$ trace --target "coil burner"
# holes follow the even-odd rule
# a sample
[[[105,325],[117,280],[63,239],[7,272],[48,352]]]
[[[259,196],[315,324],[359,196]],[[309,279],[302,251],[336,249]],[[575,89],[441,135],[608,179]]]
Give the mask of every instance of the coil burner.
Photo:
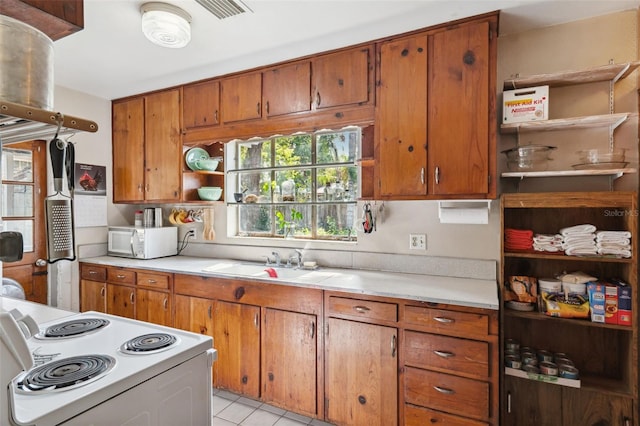
[[[52,325],[45,329],[45,331],[37,334],[34,337],[42,339],[70,338],[95,332],[108,325],[110,323],[107,319],[93,318],[80,318]]]
[[[22,393],[39,392],[51,392],[68,390],[85,385],[102,377],[110,371],[115,366],[116,360],[112,357],[105,355],[81,355],[52,361],[30,370],[26,374],[16,385],[18,392]]]
[[[159,352],[168,349],[173,345],[177,343],[178,339],[173,335],[165,333],[149,333],[151,334],[146,334],[133,338],[121,345],[120,350],[121,352],[131,354],[145,354]]]

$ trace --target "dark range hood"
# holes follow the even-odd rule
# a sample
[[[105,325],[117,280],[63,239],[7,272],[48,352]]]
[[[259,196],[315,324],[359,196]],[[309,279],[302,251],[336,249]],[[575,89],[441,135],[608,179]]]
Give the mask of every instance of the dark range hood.
[[[58,132],[59,136],[76,133],[80,131],[89,132],[94,132],[98,131],[98,125],[92,121],[68,115],[6,101],[0,99],[0,140],[2,145],[38,139],[51,140]]]

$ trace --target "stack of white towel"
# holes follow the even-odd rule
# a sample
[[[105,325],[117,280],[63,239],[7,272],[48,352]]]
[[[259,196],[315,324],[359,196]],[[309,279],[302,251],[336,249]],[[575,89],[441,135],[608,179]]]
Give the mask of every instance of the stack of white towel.
[[[558,234],[536,234],[533,238],[533,246],[534,250],[538,251],[553,252],[558,252],[562,250],[562,245],[563,239],[562,235]]]
[[[589,224],[584,224],[563,228],[559,231],[562,236],[562,247],[566,255],[583,256],[592,256],[597,255],[596,234],[596,226]]]
[[[618,257],[627,258],[631,257],[631,233],[627,231],[596,231],[596,239],[597,253],[601,255],[613,255]]]

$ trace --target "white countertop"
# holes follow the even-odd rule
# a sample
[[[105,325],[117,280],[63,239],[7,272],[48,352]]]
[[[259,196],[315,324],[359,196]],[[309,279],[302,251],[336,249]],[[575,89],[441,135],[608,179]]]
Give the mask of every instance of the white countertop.
[[[64,310],[38,303],[6,297],[0,296],[0,311],[4,311],[8,312],[14,309],[18,309],[23,315],[28,315],[35,320],[38,324],[54,320],[76,314],[73,312]]]
[[[274,284],[290,285],[361,294],[399,298],[496,310],[499,310],[498,287],[497,282],[493,280],[451,277],[415,274],[348,269],[338,269],[321,267],[317,269],[327,277],[312,283],[280,278],[258,277],[250,279]],[[249,263],[243,261],[182,256],[177,256],[145,260],[123,258],[107,256],[80,259],[79,261],[112,266],[153,270],[202,276],[212,276],[230,278],[229,274],[218,274],[203,270],[222,262]],[[238,278],[249,279],[245,277]]]

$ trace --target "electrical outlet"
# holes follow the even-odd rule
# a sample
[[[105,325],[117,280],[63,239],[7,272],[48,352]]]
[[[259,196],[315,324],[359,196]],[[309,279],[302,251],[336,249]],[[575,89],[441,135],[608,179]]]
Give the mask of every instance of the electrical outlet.
[[[410,234],[409,237],[409,249],[414,250],[426,250],[426,235],[424,234]]]

